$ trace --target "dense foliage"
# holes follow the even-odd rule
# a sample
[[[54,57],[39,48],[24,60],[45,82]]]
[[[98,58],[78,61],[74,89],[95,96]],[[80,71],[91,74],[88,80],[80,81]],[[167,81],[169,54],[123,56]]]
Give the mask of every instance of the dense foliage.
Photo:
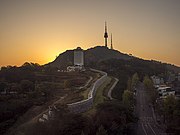
[[[134,84],[132,84],[131,88],[129,87],[127,82],[129,81],[129,83],[135,83],[135,85],[137,81],[143,81],[143,77],[146,75],[150,75],[148,76],[155,75],[159,75],[163,74],[166,75],[168,71],[165,65],[159,62],[151,61],[135,58],[134,59],[126,60],[115,59],[111,59],[103,61],[98,62],[100,63],[94,64],[93,63],[92,67],[102,70],[119,79],[119,81],[116,87],[113,91],[113,97],[117,98],[121,100],[122,100],[122,96],[123,92],[128,86],[131,90],[133,86],[134,88]],[[128,79],[132,77],[132,79],[131,80]],[[135,75],[134,76],[134,77],[131,76]]]
[[[164,119],[167,126],[167,132],[172,133],[174,133],[178,135],[180,130],[179,127],[180,129],[180,100],[176,100],[174,96],[168,96],[167,98],[163,100],[163,105],[162,110],[164,115]]]
[[[112,135],[129,133],[130,131],[131,130],[127,130],[129,124],[136,121],[135,117],[133,116],[131,111],[123,104],[120,102],[116,102],[108,101],[97,106],[97,110],[95,114],[90,116],[79,114],[73,114],[63,110],[64,109],[60,109],[60,111],[56,113],[55,118],[44,123],[38,123],[34,125],[30,125],[30,127],[25,130],[25,134],[28,135],[36,134],[41,135],[50,135],[48,134],[55,135],[78,135],[82,134],[87,135],[106,135],[110,134]]]
[[[26,63],[19,67],[15,67],[10,66],[6,67],[2,67],[0,71],[0,134],[4,133],[11,126],[32,107],[35,106],[41,106],[46,105],[46,103],[50,101],[60,97],[63,96],[68,93],[69,88],[82,86],[86,81],[88,77],[84,74],[79,75],[79,73],[71,73],[57,72],[57,68],[47,67],[32,63]],[[75,95],[73,92],[70,93]]]

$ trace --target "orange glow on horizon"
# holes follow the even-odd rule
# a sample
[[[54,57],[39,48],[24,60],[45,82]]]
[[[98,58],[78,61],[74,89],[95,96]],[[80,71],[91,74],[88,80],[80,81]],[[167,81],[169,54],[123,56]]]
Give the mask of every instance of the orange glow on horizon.
[[[164,0],[154,1],[141,1],[135,0],[131,1],[121,0],[113,0],[109,1],[105,0],[93,0],[89,1],[79,0],[70,2],[66,0],[51,2],[53,1],[38,0],[40,1],[32,0],[27,2],[23,1],[20,2],[16,1],[9,2],[5,1],[0,1],[0,66],[15,65],[19,66],[26,62],[32,62],[41,64],[45,64],[52,61],[61,53],[70,49],[74,49],[79,46],[86,49],[99,45],[104,45],[104,40],[103,36],[104,32],[104,21],[107,20],[108,34],[113,33],[113,43],[114,49],[118,50],[123,53],[132,54],[135,56],[150,60],[153,59],[155,60],[173,64],[180,66],[180,26],[179,28],[180,20],[180,1],[173,0],[169,1]],[[110,38],[108,42],[110,46]]]

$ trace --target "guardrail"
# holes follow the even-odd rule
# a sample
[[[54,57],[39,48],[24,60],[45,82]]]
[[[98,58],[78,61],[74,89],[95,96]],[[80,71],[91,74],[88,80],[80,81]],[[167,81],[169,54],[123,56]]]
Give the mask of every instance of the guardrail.
[[[89,92],[88,94],[88,98],[87,99],[76,102],[75,103],[67,104],[68,106],[68,108],[71,112],[78,113],[84,112],[88,110],[93,104],[94,97],[96,93],[98,87],[106,80],[107,74],[106,72],[101,71],[93,69],[91,69],[92,71],[101,73],[102,75],[103,73],[103,76],[97,80],[97,81],[93,83],[92,87]]]

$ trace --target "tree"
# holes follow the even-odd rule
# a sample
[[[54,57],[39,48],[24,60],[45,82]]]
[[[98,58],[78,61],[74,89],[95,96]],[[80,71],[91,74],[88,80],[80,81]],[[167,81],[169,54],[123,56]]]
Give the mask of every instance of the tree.
[[[152,104],[155,104],[156,99],[158,98],[158,93],[155,89],[153,85],[153,83],[151,79],[150,80],[149,76],[145,76],[143,81],[144,85],[147,90],[148,94],[150,95],[150,99],[149,99]]]
[[[22,92],[21,91],[20,87],[18,83],[11,83],[10,86],[10,91],[18,92]]]
[[[174,112],[176,108],[176,104],[177,102],[174,96],[170,95],[171,96],[167,96],[166,100],[165,98],[163,104],[163,108],[165,115],[167,121],[170,121],[173,117]]]
[[[152,90],[153,88],[153,83],[151,79],[150,80],[149,76],[146,75],[144,78],[143,82],[145,87],[146,87],[147,90]]]
[[[72,84],[70,80],[65,80],[64,83],[64,87],[65,89],[70,88]]]
[[[64,112],[60,112],[62,114],[58,114],[60,113],[58,112],[56,112],[53,120],[49,120],[44,123],[42,123],[32,124],[31,130],[30,128],[26,130],[24,134],[27,135],[34,135],[32,134],[39,135],[85,135],[90,135],[90,134],[92,130],[93,125],[90,118],[83,116],[79,114],[74,114],[66,111]],[[84,131],[84,134],[82,134],[82,131]]]
[[[132,77],[131,88],[134,89],[137,85],[139,81],[139,78],[137,73],[135,73]]]
[[[42,93],[42,94],[45,98],[46,101],[53,97],[54,95],[52,91],[57,88],[55,86],[55,85],[48,82],[43,82],[45,83],[41,83],[37,85],[36,90],[41,93]]]
[[[22,80],[20,83],[21,88],[23,92],[27,92],[32,91],[34,90],[34,86],[33,82],[32,82],[28,80]]]
[[[180,115],[180,100],[176,100],[175,97],[176,96],[170,95],[166,97],[167,98],[163,100],[163,106],[164,122],[166,123],[167,127],[167,132],[173,133],[178,135],[180,130],[179,128],[180,126],[179,127]]]
[[[129,78],[127,84],[127,90],[130,90],[131,92],[132,88],[132,80],[133,79]]]
[[[116,101],[107,101],[103,103],[98,105],[96,108],[96,112],[93,118],[95,127],[99,127],[98,128],[102,125],[105,129],[108,129],[108,133],[117,134],[122,134],[125,129],[128,125],[130,123],[135,122],[135,118],[133,114],[133,111],[128,108],[122,102]]]
[[[8,86],[6,82],[0,82],[0,92],[3,92]]]
[[[133,93],[131,91],[127,90],[125,90],[122,97],[124,105],[130,108],[133,106],[133,101],[134,103],[133,98],[134,100],[133,96]]]
[[[108,135],[107,132],[102,125],[101,125],[96,133],[96,135]]]
[[[81,135],[85,135],[83,131],[82,130]]]

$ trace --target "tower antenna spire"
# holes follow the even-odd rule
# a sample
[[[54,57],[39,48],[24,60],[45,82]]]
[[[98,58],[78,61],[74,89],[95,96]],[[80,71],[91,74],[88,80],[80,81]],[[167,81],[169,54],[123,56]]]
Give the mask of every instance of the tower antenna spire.
[[[104,35],[105,41],[105,45],[107,48],[107,41],[108,37],[107,28],[106,20],[105,22],[105,31]]]
[[[113,49],[112,38],[112,32],[111,35],[111,49]]]

